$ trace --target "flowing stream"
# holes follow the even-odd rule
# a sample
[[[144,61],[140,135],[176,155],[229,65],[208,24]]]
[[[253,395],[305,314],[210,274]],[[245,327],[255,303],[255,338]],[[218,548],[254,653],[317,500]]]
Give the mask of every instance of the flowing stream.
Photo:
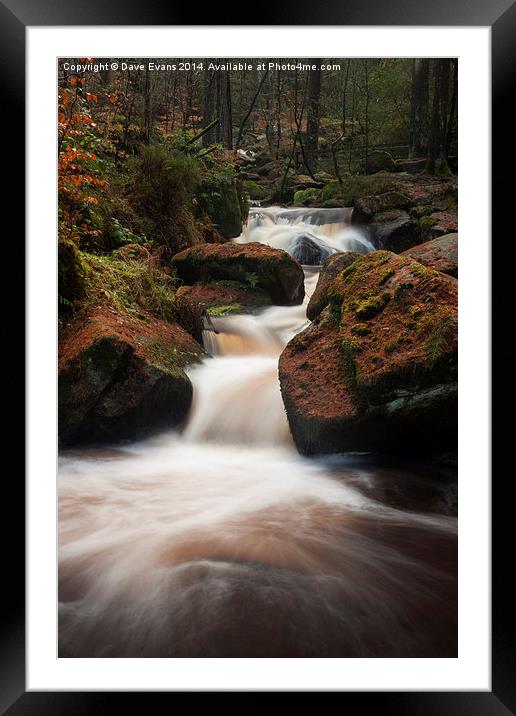
[[[214,330],[204,332],[205,347],[212,356],[188,371],[195,389],[192,409],[184,430],[168,432],[136,444],[62,451],[59,466],[59,656],[154,657],[419,657],[456,656],[457,645],[456,524],[454,483],[445,472],[419,464],[380,461],[367,454],[351,454],[319,458],[302,458],[293,445],[280,393],[277,372],[278,357],[288,340],[307,325],[306,303],[317,282],[319,266],[305,266],[305,301],[303,306],[266,308],[256,315],[238,315],[212,319]],[[371,244],[349,224],[348,210],[257,208],[252,209],[247,227],[237,242],[258,241],[293,252],[301,241],[324,252],[372,250]]]

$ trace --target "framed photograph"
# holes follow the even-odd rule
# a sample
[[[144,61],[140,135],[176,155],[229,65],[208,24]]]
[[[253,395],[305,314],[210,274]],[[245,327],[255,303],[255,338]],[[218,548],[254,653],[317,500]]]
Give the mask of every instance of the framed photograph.
[[[16,485],[9,501],[26,509],[25,595],[17,578],[2,634],[2,708],[10,713],[87,713],[109,708],[127,691],[166,698],[169,691],[341,691],[396,713],[509,713],[515,707],[511,673],[514,657],[506,636],[507,596],[492,586],[491,531],[490,347],[491,253],[491,206],[491,102],[499,138],[509,134],[504,106],[513,59],[514,6],[393,8],[328,8],[315,19],[310,11],[263,18],[260,25],[215,24],[194,26],[150,3],[143,8],[75,4],[65,8],[12,1],[2,3],[2,78],[14,113],[26,117],[27,350],[28,436],[26,494]],[[501,516],[493,536],[503,555],[505,521]],[[13,206],[23,201],[18,182]]]

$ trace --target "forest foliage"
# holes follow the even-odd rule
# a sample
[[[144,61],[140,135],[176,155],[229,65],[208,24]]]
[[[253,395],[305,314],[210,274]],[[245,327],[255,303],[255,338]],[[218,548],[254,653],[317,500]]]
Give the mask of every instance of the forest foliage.
[[[84,289],[86,266],[83,253],[108,255],[129,244],[158,250],[164,262],[180,250],[197,242],[238,236],[247,213],[248,196],[301,203],[310,186],[287,192],[288,178],[298,174],[324,184],[327,201],[355,197],[359,175],[396,170],[398,161],[417,158],[424,160],[426,170],[446,175],[457,146],[457,61],[395,58],[317,60],[310,70],[295,61],[289,70],[267,59],[253,58],[252,64],[237,59],[210,69],[211,59],[174,61],[153,58],[160,71],[151,71],[147,60],[124,61],[115,72],[110,59],[60,59],[58,105],[58,179],[61,303],[71,306]],[[260,180],[247,160],[261,167],[271,187]]]

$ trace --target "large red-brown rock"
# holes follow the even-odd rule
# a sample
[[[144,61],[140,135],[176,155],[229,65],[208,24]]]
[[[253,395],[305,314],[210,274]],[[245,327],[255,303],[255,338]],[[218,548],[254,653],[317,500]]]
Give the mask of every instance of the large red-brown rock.
[[[105,306],[94,309],[67,330],[60,340],[58,396],[59,414],[59,438],[61,445],[94,442],[133,440],[156,430],[177,425],[186,417],[192,398],[192,386],[184,370],[184,366],[196,361],[203,351],[200,345],[179,325],[159,320],[149,314],[134,317]]]
[[[329,305],[309,327],[291,340],[280,357],[279,372],[281,390],[291,430],[298,449],[305,454],[353,451],[398,451],[403,453],[453,449],[457,436],[457,281],[404,256],[385,251],[375,251],[358,259],[338,275],[329,288]]]
[[[422,264],[457,278],[458,272],[458,233],[450,233],[406,250],[403,254],[412,258]]]
[[[304,275],[301,267],[287,252],[255,242],[243,244],[228,243],[224,244],[201,244],[188,248],[174,256],[172,262],[179,276],[186,284],[205,283],[212,281],[236,281],[249,287],[260,289],[269,295],[273,303],[280,305],[296,305],[302,303],[304,296]]]

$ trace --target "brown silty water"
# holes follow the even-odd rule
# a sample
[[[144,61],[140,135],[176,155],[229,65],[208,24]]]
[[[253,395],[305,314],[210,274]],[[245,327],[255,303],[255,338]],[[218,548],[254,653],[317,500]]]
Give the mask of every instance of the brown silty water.
[[[421,464],[382,463],[369,455],[344,455],[311,459],[300,456],[293,445],[279,389],[276,361],[289,339],[306,325],[306,303],[317,281],[318,267],[306,267],[306,302],[298,307],[269,307],[258,314],[214,318],[203,339],[211,357],[189,371],[195,394],[189,420],[182,431],[165,433],[135,445],[63,451],[59,460],[59,653],[60,657],[452,657],[457,655],[456,517],[454,484],[447,474]],[[322,241],[331,250],[369,250],[373,247],[349,225],[349,212],[277,209],[254,209],[241,241],[260,241],[288,249],[299,232]]]

